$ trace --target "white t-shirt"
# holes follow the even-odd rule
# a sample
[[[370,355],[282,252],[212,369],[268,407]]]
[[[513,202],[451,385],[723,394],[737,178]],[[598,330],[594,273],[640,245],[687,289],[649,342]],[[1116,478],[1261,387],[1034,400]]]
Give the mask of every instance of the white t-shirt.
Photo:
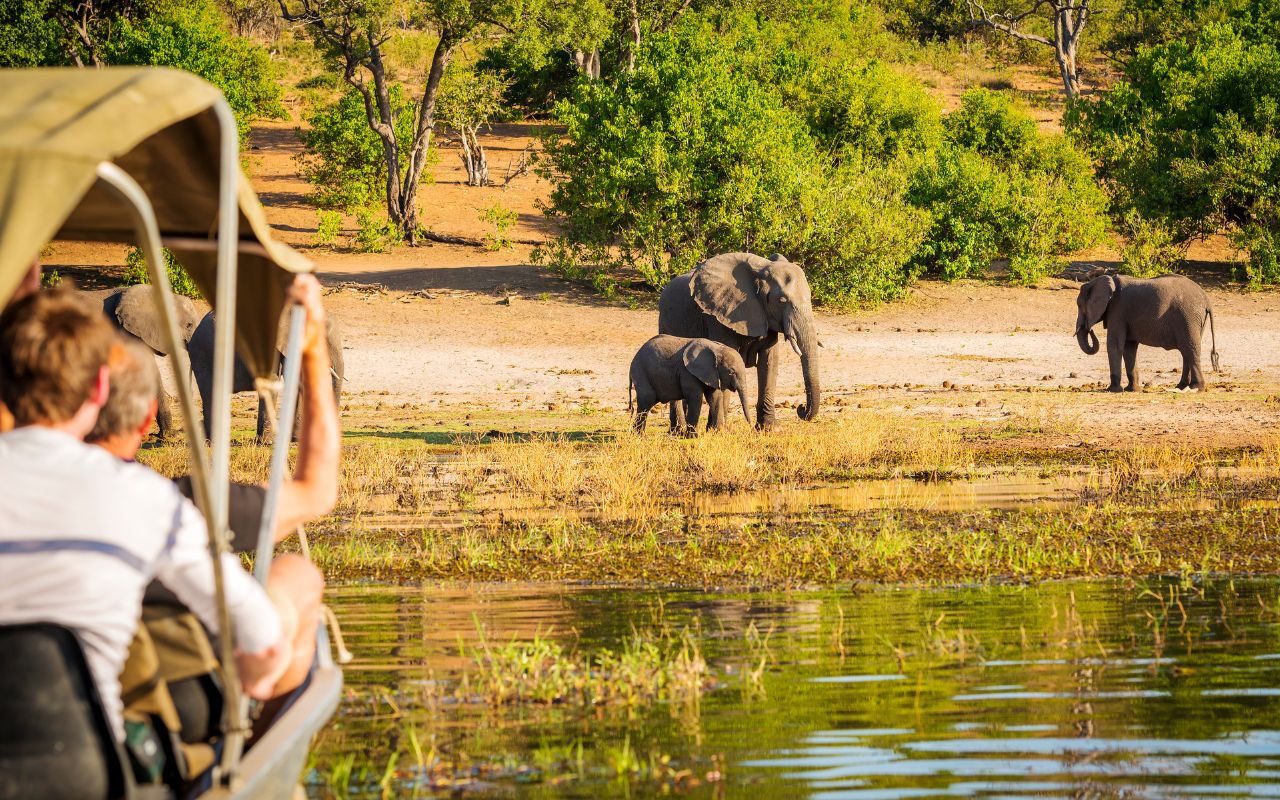
[[[205,523],[195,506],[181,495],[173,483],[142,465],[123,462],[101,449],[49,428],[30,426],[0,435],[0,625],[47,621],[65,626],[77,633],[115,733],[123,738],[122,704],[119,677],[140,616],[142,590],[153,577],[170,589],[214,633],[219,632],[214,584]],[[278,643],[283,633],[279,618],[267,595],[232,555],[224,555],[223,569],[236,646],[244,652],[259,653]]]

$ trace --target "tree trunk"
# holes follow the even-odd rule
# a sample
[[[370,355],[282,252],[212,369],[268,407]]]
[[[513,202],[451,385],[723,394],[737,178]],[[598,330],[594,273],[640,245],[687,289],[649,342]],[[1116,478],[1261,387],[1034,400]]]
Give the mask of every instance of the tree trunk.
[[[477,129],[469,127],[464,127],[460,130],[462,145],[462,158],[468,177],[468,185],[478,187],[490,186],[490,180],[486,154],[478,139]]]
[[[629,5],[630,21],[630,45],[627,50],[627,73],[634,73],[636,69],[637,54],[640,47],[642,34],[638,9],[636,0],[631,0]]]
[[[401,195],[404,206],[403,220],[400,224],[406,243],[412,246],[417,245],[416,194],[422,171],[425,166],[436,121],[435,116],[439,87],[450,62],[456,42],[448,32],[443,32],[437,44],[419,106],[415,127],[415,135],[402,181]]]

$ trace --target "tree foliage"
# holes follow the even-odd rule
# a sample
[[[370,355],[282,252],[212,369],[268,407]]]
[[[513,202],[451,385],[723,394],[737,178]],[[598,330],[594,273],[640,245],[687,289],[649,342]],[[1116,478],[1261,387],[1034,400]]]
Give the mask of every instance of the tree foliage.
[[[0,67],[136,65],[166,66],[193,72],[218,87],[227,98],[237,118],[242,139],[252,119],[283,116],[282,93],[265,48],[230,33],[219,9],[209,0],[0,0]]]
[[[351,211],[380,203],[387,181],[383,144],[379,136],[369,127],[363,98],[357,90],[349,87],[336,102],[311,109],[303,116],[307,127],[298,130],[305,149],[299,160],[302,175],[314,188],[313,198],[318,206]],[[388,101],[394,112],[400,159],[407,158],[414,133],[412,104],[398,83],[390,87]]]
[[[1274,31],[1264,36],[1250,25],[1211,24],[1190,41],[1176,41],[1140,48],[1127,64],[1124,81],[1103,96],[1081,105],[1075,123],[1090,143],[1118,209],[1155,222],[1172,233],[1173,240],[1185,243],[1223,230],[1246,255],[1245,269],[1250,282],[1280,283],[1280,81],[1280,52]]]

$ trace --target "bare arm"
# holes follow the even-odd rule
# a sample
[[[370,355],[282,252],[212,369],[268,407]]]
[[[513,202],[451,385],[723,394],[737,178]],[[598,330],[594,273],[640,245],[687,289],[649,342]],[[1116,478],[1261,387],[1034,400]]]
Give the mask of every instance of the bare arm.
[[[275,541],[283,540],[298,527],[330,511],[336,502],[341,438],[328,349],[325,309],[321,303],[319,282],[312,275],[299,275],[290,290],[290,297],[306,309],[307,318],[302,349],[301,372],[301,398],[302,410],[297,459],[294,475],[281,486]]]

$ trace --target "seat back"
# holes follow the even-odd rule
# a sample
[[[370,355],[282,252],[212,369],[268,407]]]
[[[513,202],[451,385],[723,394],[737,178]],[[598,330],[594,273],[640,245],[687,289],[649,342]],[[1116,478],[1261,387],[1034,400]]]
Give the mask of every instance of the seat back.
[[[51,623],[0,626],[0,799],[37,797],[58,800],[127,798],[131,793],[123,752],[112,733],[80,643],[72,631]]]

